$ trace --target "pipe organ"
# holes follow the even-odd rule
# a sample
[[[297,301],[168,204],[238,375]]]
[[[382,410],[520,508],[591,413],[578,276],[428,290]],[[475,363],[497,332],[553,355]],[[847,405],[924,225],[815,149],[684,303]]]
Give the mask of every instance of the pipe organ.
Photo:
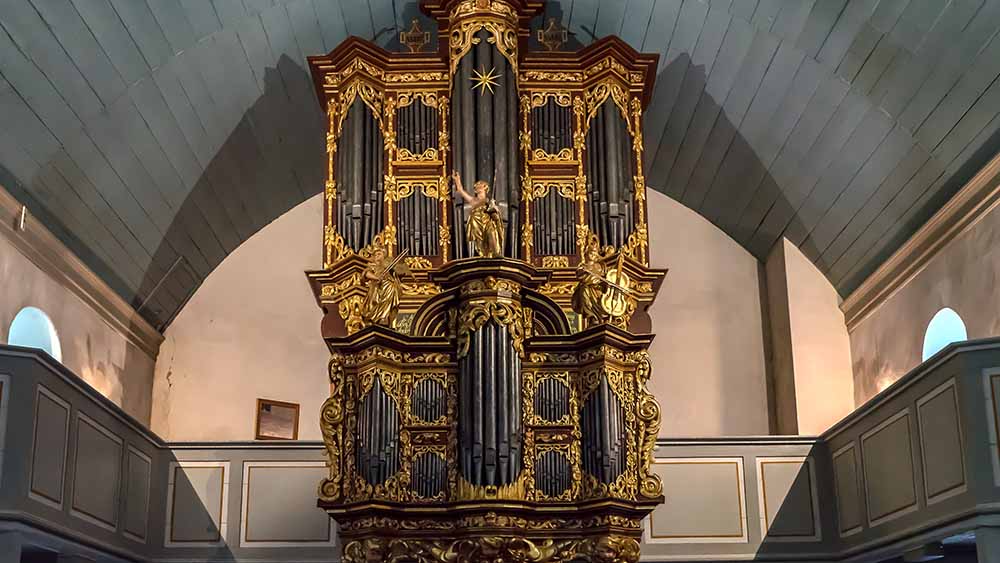
[[[643,518],[663,499],[660,479],[649,469],[660,420],[659,406],[645,387],[651,373],[649,308],[667,271],[649,268],[645,187],[642,172],[642,112],[649,100],[658,57],[638,53],[616,37],[606,38],[576,52],[528,50],[529,22],[542,11],[543,0],[422,0],[421,9],[438,23],[438,51],[393,53],[358,38],[349,38],[329,54],[308,59],[328,126],[322,269],[306,273],[324,314],[321,331],[330,349],[330,391],[320,421],[329,460],[329,476],[319,486],[319,504],[340,524],[344,561],[473,562],[483,561],[580,562],[638,561]]]

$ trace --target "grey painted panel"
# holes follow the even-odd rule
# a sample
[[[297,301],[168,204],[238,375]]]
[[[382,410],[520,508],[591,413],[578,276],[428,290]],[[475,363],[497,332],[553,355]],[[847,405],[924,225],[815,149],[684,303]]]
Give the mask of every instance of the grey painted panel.
[[[762,480],[765,514],[768,533],[768,537],[813,537],[817,532],[814,518],[813,485],[809,463],[796,461],[769,461],[761,462],[761,474],[758,478]]]
[[[96,519],[112,527],[116,527],[118,520],[119,493],[121,478],[122,440],[108,430],[84,417],[79,417],[77,427],[76,460],[73,476],[73,497],[72,508],[76,511]]]
[[[865,488],[868,504],[868,520],[873,525],[884,519],[890,518],[916,506],[917,502],[911,444],[909,413],[904,412],[861,438]]]
[[[125,491],[125,504],[122,529],[127,533],[142,539],[147,538],[148,528],[149,499],[151,480],[151,462],[143,456],[130,449],[126,457]]]
[[[746,532],[745,513],[739,467],[736,461],[715,461],[707,459],[693,462],[658,462],[652,467],[661,477],[664,483],[665,504],[658,507],[650,517],[653,539],[690,538],[741,538]]]
[[[920,428],[920,440],[924,471],[925,493],[929,499],[954,490],[965,485],[964,455],[955,385],[950,385],[923,400],[917,406]]]
[[[290,464],[286,466],[251,466],[246,469],[247,499],[245,529],[245,542],[249,544],[256,542],[291,542],[298,543],[330,541],[330,518],[325,512],[315,506],[316,486],[327,474],[326,467],[295,467]]]
[[[191,542],[216,542],[221,540],[220,529],[222,518],[222,502],[225,471],[223,467],[178,467],[174,468],[173,476],[174,482],[170,521],[169,540],[176,543]]]
[[[68,435],[68,427],[70,412],[68,406],[57,401],[39,388],[36,400],[30,483],[30,491],[47,500],[58,504],[62,503]]]
[[[833,470],[835,482],[834,492],[837,500],[839,532],[844,533],[862,527],[863,519],[860,491],[858,485],[857,453],[854,445],[842,450],[833,458]]]

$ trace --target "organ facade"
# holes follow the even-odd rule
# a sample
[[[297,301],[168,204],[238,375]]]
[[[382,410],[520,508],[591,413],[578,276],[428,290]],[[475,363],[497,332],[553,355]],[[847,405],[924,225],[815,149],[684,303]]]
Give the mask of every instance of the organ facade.
[[[528,50],[530,25],[545,3],[531,0],[423,0],[420,8],[438,23],[436,51],[393,53],[358,38],[348,39],[328,55],[309,58],[318,96],[326,111],[327,150],[322,270],[307,273],[324,315],[322,331],[330,350],[330,396],[322,410],[321,423],[330,472],[319,488],[319,503],[340,525],[345,561],[638,561],[643,518],[662,500],[662,483],[649,469],[660,422],[659,405],[645,387],[652,371],[647,350],[652,338],[647,310],[667,272],[650,268],[642,156],[642,114],[652,87],[658,57],[640,54],[614,36],[577,51]],[[547,47],[559,47],[559,33],[550,26],[543,36]],[[422,37],[415,26],[407,37]]]

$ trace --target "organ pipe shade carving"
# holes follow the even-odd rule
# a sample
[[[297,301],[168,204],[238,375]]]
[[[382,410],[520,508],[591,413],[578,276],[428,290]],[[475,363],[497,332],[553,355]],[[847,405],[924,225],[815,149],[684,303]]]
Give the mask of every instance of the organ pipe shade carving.
[[[586,138],[585,166],[588,195],[587,220],[592,231],[598,235],[600,243],[618,248],[624,245],[635,228],[634,205],[634,185],[635,163],[632,157],[632,139],[626,122],[613,100],[609,99],[603,103],[590,123]]]
[[[334,203],[337,215],[337,229],[349,248],[356,251],[371,243],[376,234],[382,231],[386,223],[384,208],[384,142],[382,132],[370,108],[359,98],[353,102],[344,120],[341,138],[336,155],[335,172],[337,178],[338,196]]]
[[[480,40],[459,62],[453,80],[451,103],[452,132],[451,136],[453,168],[459,172],[467,189],[480,179],[486,181],[491,187],[490,195],[500,206],[506,229],[505,257],[520,257],[520,221],[519,217],[520,195],[520,163],[518,149],[518,101],[515,75],[507,60],[489,40],[490,33],[481,29],[475,36]],[[470,211],[459,197],[453,203],[455,219],[453,223],[453,254],[457,259],[474,255],[471,243],[466,240],[465,225]],[[501,76],[494,93],[481,93],[472,89],[473,70],[493,70]]]

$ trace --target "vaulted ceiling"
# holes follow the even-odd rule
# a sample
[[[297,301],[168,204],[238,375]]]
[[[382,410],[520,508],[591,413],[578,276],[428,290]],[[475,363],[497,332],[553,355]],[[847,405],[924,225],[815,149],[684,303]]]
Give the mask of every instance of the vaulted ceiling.
[[[328,52],[350,34],[396,49],[396,31],[419,14],[414,0],[9,0],[0,9],[0,182],[152,323],[164,327],[218,262],[261,227],[323,188],[323,123],[305,64],[305,56]],[[1000,0],[565,0],[549,2],[546,16],[561,18],[577,46],[615,33],[641,51],[661,53],[656,89],[645,122],[647,183],[703,215],[760,258],[783,235],[801,247],[843,295],[851,291],[1000,148]]]

